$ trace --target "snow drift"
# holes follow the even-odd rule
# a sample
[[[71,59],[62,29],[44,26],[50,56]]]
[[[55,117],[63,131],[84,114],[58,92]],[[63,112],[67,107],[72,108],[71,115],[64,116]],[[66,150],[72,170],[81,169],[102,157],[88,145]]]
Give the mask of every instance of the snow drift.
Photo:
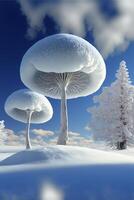
[[[79,147],[49,146],[43,149],[37,149],[25,151],[20,151],[17,153],[10,156],[1,162],[0,171],[0,199],[3,200],[15,200],[76,200],[126,200],[134,200],[134,193],[133,189],[134,181],[134,160],[132,156],[122,155],[115,152],[106,152],[98,150]]]
[[[91,164],[107,164],[112,163],[116,164],[123,163],[130,163],[132,162],[132,158],[131,158],[126,155],[122,155],[104,151],[92,149],[81,147],[62,146],[58,145],[59,146],[49,146],[45,148],[41,148],[37,149],[20,151],[8,157],[2,161],[0,162],[0,166],[3,165],[11,165],[26,164],[30,164],[45,163],[43,164],[55,162],[55,164],[63,164],[64,162],[64,165],[69,164],[73,165],[80,164],[86,164],[84,163]]]

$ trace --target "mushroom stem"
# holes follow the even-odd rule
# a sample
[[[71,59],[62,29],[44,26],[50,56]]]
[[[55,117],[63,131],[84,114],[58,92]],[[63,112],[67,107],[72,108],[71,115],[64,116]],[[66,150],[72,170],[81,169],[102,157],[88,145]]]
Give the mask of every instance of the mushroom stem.
[[[26,133],[26,149],[31,149],[30,137],[29,132],[30,134],[30,126],[31,118],[33,111],[29,110],[27,110],[27,120]]]
[[[66,145],[66,144],[68,137],[68,119],[67,106],[66,91],[66,87],[63,83],[63,85],[61,89],[61,124],[60,133],[57,144],[60,145]]]

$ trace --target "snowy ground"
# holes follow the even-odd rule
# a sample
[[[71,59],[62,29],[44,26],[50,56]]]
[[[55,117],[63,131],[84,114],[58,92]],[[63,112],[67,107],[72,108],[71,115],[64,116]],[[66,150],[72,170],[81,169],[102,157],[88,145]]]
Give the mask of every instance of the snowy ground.
[[[0,200],[134,200],[134,149],[130,149],[126,150],[109,152],[81,147],[61,146],[49,146],[45,148],[35,148],[32,150],[25,151],[23,147],[1,147],[0,154]]]

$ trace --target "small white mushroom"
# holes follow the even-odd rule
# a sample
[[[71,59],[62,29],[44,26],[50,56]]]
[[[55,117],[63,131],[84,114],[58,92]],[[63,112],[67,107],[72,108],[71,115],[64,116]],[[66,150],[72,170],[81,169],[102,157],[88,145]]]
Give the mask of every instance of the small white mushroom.
[[[38,124],[39,123],[43,123],[51,119],[53,114],[53,110],[51,105],[47,98],[44,96],[35,92],[31,91],[27,89],[23,89],[16,91],[9,96],[6,101],[5,106],[5,110],[8,115],[14,119],[22,122],[27,123],[26,132],[26,149],[27,149],[31,148],[30,137],[29,138],[30,123],[34,123]]]
[[[20,71],[21,79],[25,85],[31,89],[36,91],[47,96],[57,99],[61,99],[61,133],[58,140],[58,144],[66,144],[67,139],[68,135],[68,127],[67,104],[66,99],[76,98],[82,96],[86,96],[95,92],[99,89],[103,82],[105,78],[106,74],[105,64],[102,57],[98,51],[91,44],[85,40],[79,37],[73,35],[67,34],[57,34],[52,36],[47,37],[39,41],[35,44],[27,51],[22,60]]]

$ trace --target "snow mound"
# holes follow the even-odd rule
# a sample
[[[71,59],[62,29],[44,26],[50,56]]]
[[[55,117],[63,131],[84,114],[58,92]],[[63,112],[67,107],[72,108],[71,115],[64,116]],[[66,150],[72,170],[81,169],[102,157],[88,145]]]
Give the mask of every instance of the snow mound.
[[[43,163],[47,164],[52,163],[58,164],[61,163],[65,165],[72,164],[76,165],[77,164],[86,164],[84,163],[91,164],[108,164],[112,163],[116,164],[125,163],[134,163],[134,159],[133,158],[126,155],[122,155],[115,153],[108,152],[92,149],[87,148],[79,147],[61,146],[60,145],[56,146],[50,146],[41,149],[25,150],[18,152],[1,161],[0,163],[1,167],[3,165],[11,165],[26,164]]]
[[[21,151],[15,154],[14,154],[7,158],[3,160],[0,164],[1,165],[15,165],[19,164],[34,163],[45,162],[52,160],[58,160],[65,159],[63,158],[67,155],[65,155],[65,152],[63,152],[57,149],[45,148],[44,149],[28,150]]]

